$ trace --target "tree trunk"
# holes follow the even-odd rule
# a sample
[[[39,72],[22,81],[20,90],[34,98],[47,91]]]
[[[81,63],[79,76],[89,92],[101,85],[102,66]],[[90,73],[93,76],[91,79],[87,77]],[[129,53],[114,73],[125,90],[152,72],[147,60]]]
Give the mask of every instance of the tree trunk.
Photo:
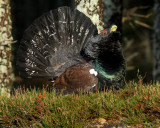
[[[9,98],[10,94],[10,89],[12,81],[14,77],[14,75],[12,73],[11,56],[11,45],[12,41],[11,30],[11,20],[10,5],[10,1],[8,0],[0,0],[0,89],[1,95],[7,95]]]
[[[103,19],[104,23],[104,28],[107,28],[114,24],[118,26],[118,30],[120,31],[122,30],[121,26],[122,28],[122,21],[121,23],[122,19],[122,0],[104,0],[103,5],[103,11],[104,9],[103,14],[104,21]]]
[[[75,0],[77,4],[78,4],[77,9],[82,12],[92,20],[93,24],[95,24],[97,27],[99,34],[103,29],[103,4],[102,0]]]
[[[155,15],[154,24],[154,32],[155,30],[154,35],[154,42],[153,46],[154,60],[153,75],[153,79],[156,80],[160,81],[160,0],[155,0],[154,11],[154,17]]]

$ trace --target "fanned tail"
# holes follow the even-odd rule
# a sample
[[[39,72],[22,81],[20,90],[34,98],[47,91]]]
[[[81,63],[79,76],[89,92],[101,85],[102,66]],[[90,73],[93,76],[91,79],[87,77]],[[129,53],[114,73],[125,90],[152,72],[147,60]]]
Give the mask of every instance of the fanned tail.
[[[65,69],[73,65],[78,63],[81,58],[80,52],[83,47],[87,41],[87,39],[98,33],[96,27],[87,16],[77,10],[66,7],[61,7],[51,11],[43,15],[34,21],[31,25],[25,32],[21,41],[17,54],[17,64],[19,72],[22,77],[46,77],[51,78],[59,76]]]

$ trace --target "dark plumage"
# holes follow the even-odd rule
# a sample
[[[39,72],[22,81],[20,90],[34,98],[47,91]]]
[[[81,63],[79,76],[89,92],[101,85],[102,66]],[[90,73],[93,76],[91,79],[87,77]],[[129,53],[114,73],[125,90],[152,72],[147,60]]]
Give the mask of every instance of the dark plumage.
[[[68,7],[62,7],[51,11],[43,15],[34,21],[32,25],[26,30],[21,41],[17,54],[17,65],[19,70],[20,76],[25,77],[31,78],[36,77],[42,77],[51,78],[55,80],[53,85],[58,89],[64,89],[68,92],[76,92],[79,90],[87,91],[100,85],[101,89],[103,89],[105,85],[107,87],[112,86],[118,89],[124,85],[125,67],[125,61],[121,49],[121,45],[119,41],[120,36],[120,32],[111,32],[108,28],[106,34],[102,33],[98,35],[96,27],[91,21],[91,20],[82,13],[75,9],[71,9]]]

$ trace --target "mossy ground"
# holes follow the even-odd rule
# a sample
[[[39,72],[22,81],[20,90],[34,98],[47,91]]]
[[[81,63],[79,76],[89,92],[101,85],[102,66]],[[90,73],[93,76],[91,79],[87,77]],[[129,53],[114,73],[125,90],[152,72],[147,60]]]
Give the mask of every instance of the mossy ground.
[[[94,93],[90,92],[87,94],[78,93],[80,94],[71,94],[64,96],[61,94],[57,96],[54,91],[49,92],[44,89],[42,90],[38,90],[34,89],[30,91],[28,90],[22,91],[24,90],[20,88],[15,90],[15,94],[10,98],[3,96],[0,97],[0,126],[17,127],[51,127],[49,128],[58,127],[62,127],[69,128],[73,127],[77,128],[82,127],[93,127],[97,125],[100,118],[104,118],[106,122],[102,126],[117,127],[119,126],[124,127],[130,126],[135,127],[156,127],[160,126],[160,83],[144,85],[140,82],[139,83],[133,82],[128,83],[130,84],[126,84],[125,88],[120,90],[119,94],[112,90],[103,91]]]

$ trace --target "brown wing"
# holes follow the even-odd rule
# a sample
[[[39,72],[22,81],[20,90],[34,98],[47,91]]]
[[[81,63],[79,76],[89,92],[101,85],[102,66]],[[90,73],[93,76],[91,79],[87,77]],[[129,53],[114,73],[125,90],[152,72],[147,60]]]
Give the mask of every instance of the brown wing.
[[[78,64],[69,68],[63,73],[55,80],[54,85],[57,89],[63,89],[67,91],[68,92],[78,92],[79,90],[86,91],[90,90],[91,89],[96,85],[97,85],[98,81],[98,79],[95,75],[91,74],[90,74],[89,70],[94,68],[89,64],[85,63],[87,64]]]

